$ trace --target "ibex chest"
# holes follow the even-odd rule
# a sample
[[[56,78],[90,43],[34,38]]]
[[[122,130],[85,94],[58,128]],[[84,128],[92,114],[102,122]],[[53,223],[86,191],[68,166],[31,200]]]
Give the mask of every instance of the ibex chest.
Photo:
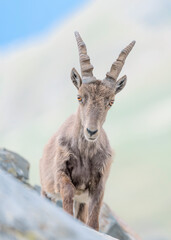
[[[91,188],[92,188],[96,187],[101,177],[101,172],[103,165],[105,159],[99,159],[97,155],[95,155],[91,157],[88,156],[83,154],[77,156],[73,154],[67,163],[67,170],[72,182],[78,191],[91,190]]]

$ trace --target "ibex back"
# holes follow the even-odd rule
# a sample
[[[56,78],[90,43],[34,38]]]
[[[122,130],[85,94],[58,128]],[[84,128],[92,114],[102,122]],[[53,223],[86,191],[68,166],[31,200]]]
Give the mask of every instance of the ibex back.
[[[119,74],[124,64],[125,60],[135,43],[135,40],[127,46],[120,54],[118,58],[112,65],[104,80],[97,80],[93,75],[93,67],[90,62],[86,47],[78,32],[75,33],[78,46],[80,59],[81,72],[82,78],[74,68],[71,70],[71,77],[72,81],[78,90],[78,98],[79,106],[77,112],[68,118],[45,147],[43,155],[40,161],[40,171],[42,191],[42,195],[50,198],[56,201],[61,196],[64,210],[82,221],[91,227],[97,230],[99,229],[99,214],[103,198],[106,181],[108,177],[110,168],[112,161],[112,150],[105,132],[102,127],[108,111],[114,102],[116,94],[123,89],[126,83],[126,75],[117,80]]]

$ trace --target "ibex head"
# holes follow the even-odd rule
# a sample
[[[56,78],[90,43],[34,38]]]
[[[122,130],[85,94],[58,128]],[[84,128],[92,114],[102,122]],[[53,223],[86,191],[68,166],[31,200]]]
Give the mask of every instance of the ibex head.
[[[122,68],[125,62],[126,58],[132,49],[136,41],[131,42],[127,47],[122,50],[118,58],[112,65],[110,71],[106,75],[105,79],[101,81],[96,79],[93,75],[93,66],[91,65],[89,56],[87,55],[87,51],[86,46],[78,32],[75,32],[75,36],[77,41],[79,53],[80,60],[81,72],[82,78],[74,68],[72,69],[71,74],[71,78],[74,84],[78,90],[78,100],[80,105],[79,107],[80,113],[81,123],[84,129],[84,133],[85,137],[88,141],[95,141],[99,135],[103,124],[105,120],[108,111],[114,102],[115,95],[123,89],[126,84],[127,78],[126,76],[121,77],[118,81],[117,79]]]

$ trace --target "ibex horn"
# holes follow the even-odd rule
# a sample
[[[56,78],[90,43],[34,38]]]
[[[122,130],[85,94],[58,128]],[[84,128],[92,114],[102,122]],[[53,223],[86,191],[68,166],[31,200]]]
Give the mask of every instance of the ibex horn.
[[[127,57],[130,52],[135,44],[135,41],[132,41],[127,47],[122,50],[117,60],[113,63],[111,67],[110,72],[107,72],[106,77],[104,80],[105,81],[109,81],[114,84],[116,81],[121,71]]]
[[[80,60],[80,65],[81,69],[82,79],[83,83],[88,83],[93,81],[96,80],[95,77],[94,77],[92,72],[94,67],[93,68],[93,64],[92,66],[90,62],[90,58],[87,54],[87,51],[86,46],[81,37],[79,33],[77,32],[75,32],[75,35],[78,47]]]

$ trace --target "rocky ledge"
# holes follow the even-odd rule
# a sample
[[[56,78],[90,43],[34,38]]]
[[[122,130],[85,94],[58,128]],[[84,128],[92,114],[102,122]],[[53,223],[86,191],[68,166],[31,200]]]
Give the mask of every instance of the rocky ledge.
[[[104,233],[100,233],[89,228],[63,211],[60,207],[43,198],[39,194],[39,187],[31,187],[28,182],[29,174],[29,163],[23,158],[17,154],[5,149],[0,149],[0,239],[7,240],[19,239],[20,240],[26,239],[35,240],[44,240],[71,239],[78,240],[112,239],[129,240],[140,239],[133,232],[129,230],[127,226],[114,214],[106,204],[103,204],[100,216],[100,231]]]

